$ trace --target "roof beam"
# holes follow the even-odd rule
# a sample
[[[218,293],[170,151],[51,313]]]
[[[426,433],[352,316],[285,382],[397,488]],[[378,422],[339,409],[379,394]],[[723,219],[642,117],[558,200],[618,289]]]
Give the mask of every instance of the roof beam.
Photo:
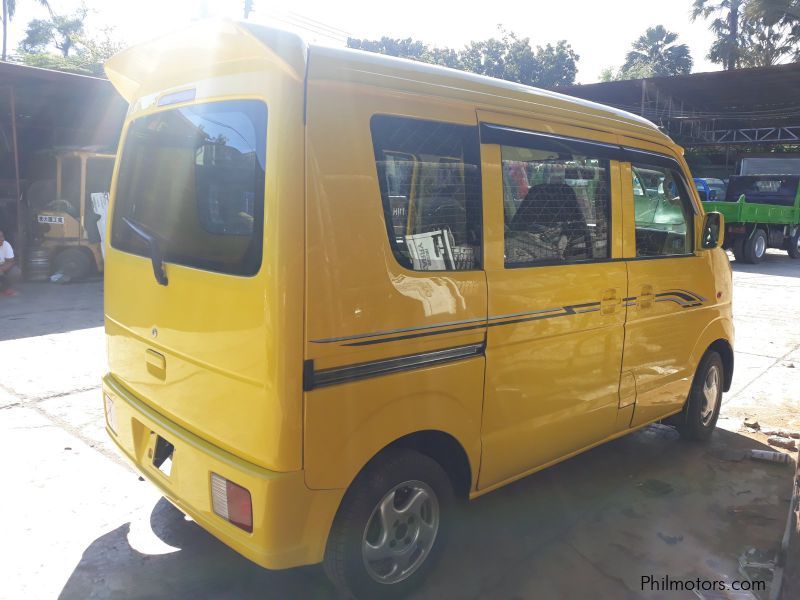
[[[746,145],[759,144],[763,145],[774,144],[800,144],[800,124],[780,127],[745,128],[721,129],[710,130],[707,136],[702,139],[684,141],[684,146],[715,145]]]

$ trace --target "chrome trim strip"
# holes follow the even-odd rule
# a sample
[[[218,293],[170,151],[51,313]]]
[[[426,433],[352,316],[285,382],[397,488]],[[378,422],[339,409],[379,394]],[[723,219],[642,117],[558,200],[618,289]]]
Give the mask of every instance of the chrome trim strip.
[[[411,355],[316,371],[310,373],[311,381],[307,381],[304,387],[307,391],[320,387],[328,386],[402,371],[411,370],[453,361],[482,355],[486,344],[480,343]]]
[[[354,340],[393,334],[432,329],[470,324],[481,322],[486,322],[487,318],[483,317],[478,318],[458,321],[454,321],[437,324],[415,327],[402,328],[368,333],[357,334],[348,336],[311,340],[312,343],[329,343]]]
[[[541,314],[553,313],[563,311],[564,309],[562,306],[557,308],[553,308],[517,313],[508,314],[489,317],[489,321],[501,320],[502,319],[511,318]]]
[[[600,302],[591,302],[560,307],[470,319],[423,326],[396,329],[331,338],[311,340],[311,343],[321,343],[348,342],[345,346],[362,346],[448,333],[455,333],[497,326],[599,311]],[[655,293],[656,302],[673,302],[685,308],[702,305],[707,299],[693,292],[680,289]],[[623,307],[637,305],[638,296],[622,298]],[[397,334],[406,334],[382,339],[370,339]]]

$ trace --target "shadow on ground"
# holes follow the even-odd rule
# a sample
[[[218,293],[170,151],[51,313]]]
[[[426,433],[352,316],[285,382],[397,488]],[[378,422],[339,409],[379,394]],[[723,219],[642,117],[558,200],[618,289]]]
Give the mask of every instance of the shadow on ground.
[[[752,264],[736,261],[730,253],[732,269],[736,272],[787,277],[800,277],[800,260],[790,258],[785,251],[769,250],[765,256],[763,262],[756,264]]]
[[[22,283],[16,286],[19,295],[11,297],[0,297],[0,342],[9,340],[40,336],[103,326],[103,280],[93,280],[73,284],[61,285],[49,283]]]
[[[768,448],[744,435],[718,429],[708,444],[683,443],[672,428],[651,426],[475,500],[458,516],[446,555],[417,598],[529,598],[578,597],[611,598],[641,597],[642,575],[739,580],[737,558],[749,546],[773,553],[777,549],[787,513],[792,471],[786,466],[753,461],[746,457],[750,448]],[[128,541],[128,523],[95,540],[86,550],[59,597],[66,600],[96,597],[127,599],[161,597],[244,598],[334,598],[319,566],[272,572],[257,567],[210,536],[162,499],[153,507],[149,527],[162,541],[178,550],[170,554],[148,555],[136,551]],[[682,598],[674,592],[647,594],[653,598]]]

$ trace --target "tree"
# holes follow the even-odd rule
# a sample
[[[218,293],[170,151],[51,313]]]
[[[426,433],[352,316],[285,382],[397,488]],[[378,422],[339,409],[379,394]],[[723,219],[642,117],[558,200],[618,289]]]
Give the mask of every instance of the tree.
[[[536,59],[528,38],[520,39],[514,34],[499,28],[503,36],[499,39],[494,37],[483,40],[470,42],[460,54],[463,69],[474,73],[531,85],[534,81],[535,63]]]
[[[27,65],[100,77],[105,77],[103,66],[107,59],[123,49],[126,44],[115,35],[113,28],[106,28],[101,30],[100,35],[96,37],[90,37],[85,35],[73,37],[74,52],[68,56],[43,51],[39,52],[21,52],[15,59]]]
[[[386,55],[428,62],[424,60],[430,49],[424,44],[411,38],[399,39],[390,38],[385,36],[377,40],[373,40],[352,38],[348,38],[347,43],[348,47]]]
[[[758,21],[748,20],[742,24],[742,33],[744,41],[741,53],[741,67],[760,67],[776,65],[791,59],[797,60],[799,54],[798,49],[797,38],[792,33],[792,26],[784,22],[777,22],[768,26]]]
[[[458,53],[454,50],[449,48],[443,48],[435,47],[428,50],[425,62],[456,69],[462,69],[461,60]]]
[[[88,13],[87,9],[83,7],[67,17],[53,14],[49,19],[35,19],[29,22],[25,37],[20,44],[20,51],[28,53],[38,53],[45,52],[49,46],[55,47],[64,57],[68,57],[70,52],[75,48],[75,39],[84,35],[84,23]]]
[[[779,64],[791,59],[800,60],[800,0],[695,0],[692,17],[717,15],[710,26],[716,37],[708,56],[713,62],[721,63],[725,69]]]
[[[624,79],[629,79],[632,73],[640,74],[646,72],[645,77],[662,76],[669,76],[690,73],[693,63],[689,48],[686,44],[677,44],[678,34],[667,30],[663,25],[648,28],[633,44],[631,50],[627,53],[625,62],[621,70]]]
[[[617,80],[617,76],[613,67],[607,67],[602,70],[598,78],[599,82],[608,82]]]
[[[534,80],[537,85],[547,88],[574,84],[577,73],[577,63],[580,57],[565,40],[561,40],[554,46],[548,43],[545,47],[538,46],[535,54],[536,64],[534,71]]]
[[[694,0],[691,16],[692,22],[699,17],[706,19],[712,16],[716,16],[709,27],[716,34],[716,39],[709,54],[709,59],[722,64],[725,70],[731,70],[739,67],[743,42],[740,30],[740,20],[742,16],[745,0]]]
[[[749,0],[745,8],[745,13],[749,19],[761,19],[768,24],[773,24],[779,22],[795,23],[800,22],[800,0]]]
[[[549,87],[574,83],[579,57],[564,39],[553,45],[532,47],[529,38],[520,38],[514,33],[498,27],[501,36],[471,42],[459,51],[444,47],[430,47],[411,38],[399,39],[383,37],[379,40],[349,38],[347,42],[348,47],[440,65],[525,84]]]
[[[762,21],[767,28],[781,28],[786,36],[786,42],[794,45],[793,58],[796,61],[800,60],[800,0],[749,0],[745,11],[746,17],[752,21]],[[766,35],[779,35],[776,31],[771,31]]]
[[[2,3],[2,59],[4,62],[7,58],[7,35],[8,23],[14,17],[16,10],[16,0],[0,0]],[[38,4],[46,8],[52,14],[52,10],[49,4],[48,0],[36,0]]]

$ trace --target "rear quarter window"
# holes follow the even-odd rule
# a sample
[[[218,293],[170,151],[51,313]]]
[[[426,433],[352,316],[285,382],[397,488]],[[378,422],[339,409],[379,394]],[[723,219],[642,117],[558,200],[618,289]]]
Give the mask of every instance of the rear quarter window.
[[[482,234],[479,143],[477,127],[375,114],[370,122],[379,186],[384,209],[389,243],[398,262],[406,268],[418,271],[443,271],[479,269],[481,264]]]

